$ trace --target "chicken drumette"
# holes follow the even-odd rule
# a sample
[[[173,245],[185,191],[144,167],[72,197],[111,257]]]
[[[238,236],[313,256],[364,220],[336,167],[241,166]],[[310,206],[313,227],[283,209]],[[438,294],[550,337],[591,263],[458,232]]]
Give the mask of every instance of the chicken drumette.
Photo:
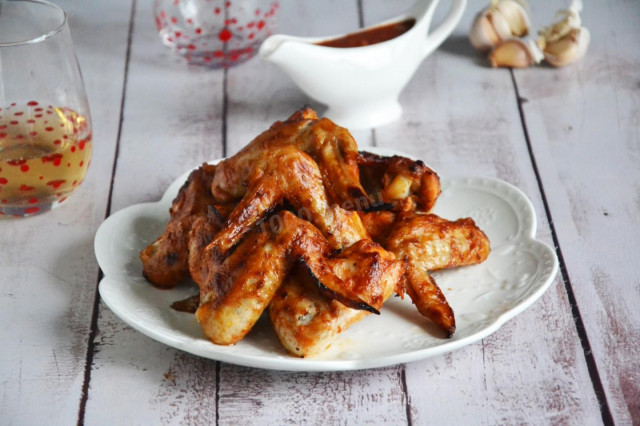
[[[170,219],[163,234],[151,244],[141,251],[140,256],[143,266],[143,274],[150,282],[160,287],[171,287],[189,277],[188,254],[189,233],[194,222],[199,217],[209,217],[211,225],[217,231],[221,229],[222,223],[212,209],[215,201],[210,191],[211,182],[216,169],[215,165],[205,164],[192,172],[174,200],[170,209]]]

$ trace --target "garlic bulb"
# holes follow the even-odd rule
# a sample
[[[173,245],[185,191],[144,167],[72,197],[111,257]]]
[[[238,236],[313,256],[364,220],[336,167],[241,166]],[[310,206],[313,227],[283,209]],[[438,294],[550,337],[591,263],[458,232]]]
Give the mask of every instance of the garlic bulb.
[[[575,0],[568,10],[559,11],[557,15],[560,19],[551,25],[539,31],[538,46],[542,51],[547,62],[553,66],[558,67],[564,66],[577,61],[583,57],[590,42],[590,34],[588,30],[581,26],[581,21],[579,13],[582,9],[582,4],[580,0]]]
[[[529,31],[530,23],[529,17],[525,7],[526,3],[513,0],[491,0],[491,4],[486,8],[477,14],[472,25],[469,36],[472,45],[477,49],[482,51],[486,51],[490,50],[501,41],[513,37],[521,37],[527,35]]]
[[[489,54],[489,59],[493,67],[525,68],[538,63],[543,59],[543,54],[535,43],[531,40],[514,39],[502,40]]]

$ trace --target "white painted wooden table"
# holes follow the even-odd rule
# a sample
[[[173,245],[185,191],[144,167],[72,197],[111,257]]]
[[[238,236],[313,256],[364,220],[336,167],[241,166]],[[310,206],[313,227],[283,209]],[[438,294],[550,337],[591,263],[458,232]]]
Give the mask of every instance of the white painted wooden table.
[[[592,45],[583,63],[563,69],[541,67],[514,71],[489,69],[465,39],[473,14],[485,4],[472,0],[455,34],[422,65],[400,99],[405,111],[400,121],[374,130],[354,133],[360,144],[392,147],[423,158],[443,176],[471,175],[499,177],[520,187],[534,203],[539,221],[538,237],[555,247],[562,267],[558,277],[541,300],[486,339],[456,352],[414,363],[373,370],[338,373],[290,373],[242,368],[193,356],[162,345],[131,329],[102,304],[96,291],[100,274],[93,252],[93,236],[100,223],[113,212],[133,204],[157,200],[175,177],[201,162],[235,152],[272,122],[310,101],[277,69],[256,59],[226,72],[188,67],[160,44],[153,23],[150,0],[60,0],[68,15],[87,86],[95,129],[95,151],[88,177],[77,193],[60,209],[26,220],[0,220],[0,325],[0,424],[479,424],[640,424],[640,69],[640,2],[605,0],[586,2],[583,20],[592,33]],[[389,0],[281,1],[281,31],[305,36],[346,32],[397,14],[408,5]],[[532,6],[534,23],[546,25],[562,2],[537,1]]]

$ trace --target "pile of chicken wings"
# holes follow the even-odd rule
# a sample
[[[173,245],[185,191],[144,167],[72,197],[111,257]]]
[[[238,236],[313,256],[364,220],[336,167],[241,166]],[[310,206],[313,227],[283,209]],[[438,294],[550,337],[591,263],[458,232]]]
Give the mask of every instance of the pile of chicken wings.
[[[168,288],[191,277],[199,287],[199,296],[176,304],[177,309],[194,311],[204,333],[213,343],[225,345],[237,343],[248,333],[266,308],[278,338],[290,354],[302,357],[312,356],[326,350],[338,334],[367,315],[378,314],[384,302],[393,294],[408,294],[420,313],[451,337],[456,329],[454,313],[429,272],[483,262],[491,251],[488,238],[469,218],[449,221],[429,213],[441,192],[438,175],[422,162],[398,156],[386,157],[359,151],[355,141],[348,131],[326,118],[319,119],[312,109],[305,107],[284,121],[275,123],[237,154],[215,165],[205,164],[192,172],[172,203],[169,221],[163,234],[140,253],[144,276],[157,287]]]

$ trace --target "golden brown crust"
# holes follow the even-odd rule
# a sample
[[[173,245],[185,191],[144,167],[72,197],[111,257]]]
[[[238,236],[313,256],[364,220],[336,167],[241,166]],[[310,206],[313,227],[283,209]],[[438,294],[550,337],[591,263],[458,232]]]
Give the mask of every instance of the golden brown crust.
[[[253,164],[268,150],[291,145],[308,154],[316,163],[321,172],[321,177],[332,202],[342,205],[346,204],[355,205],[355,198],[368,198],[360,183],[357,161],[358,149],[356,142],[347,130],[326,119],[318,119],[314,111],[307,107],[295,113],[287,121],[274,123],[269,129],[261,134],[234,156],[220,163],[211,187],[212,194],[219,200],[227,202],[240,199],[247,192],[245,183],[253,168]]]
[[[332,206],[323,183],[321,172],[316,163],[312,158],[294,146],[290,145],[264,151],[262,156],[256,160],[246,181],[246,193],[231,213],[222,231],[217,235],[213,244],[221,254],[225,254],[257,223],[286,202],[298,215],[306,219],[318,228],[329,241],[334,248],[339,249],[367,236],[359,216],[354,212],[349,212],[337,206]]]
[[[281,224],[278,230],[254,228],[229,256],[223,258],[212,243],[205,248],[199,263],[206,264],[197,275],[197,281],[200,287],[200,305],[196,314],[205,334],[216,344],[232,344],[242,339],[255,323],[293,266],[301,261],[322,288],[331,288],[343,305],[348,299],[350,306],[374,311],[382,306],[388,285],[395,287],[403,272],[403,264],[379,245],[369,240],[363,240],[334,255],[327,241],[316,227],[286,211],[277,214]]]
[[[452,222],[432,214],[410,213],[403,213],[398,216],[384,244],[385,248],[393,252],[400,257],[407,257],[421,269],[425,271],[435,271],[455,267],[475,264],[483,261],[488,257],[490,250],[489,238],[475,225],[473,220],[469,218],[460,219]]]
[[[209,207],[215,203],[209,189],[217,166],[204,164],[191,173],[185,183],[181,188],[170,209],[170,219],[162,236],[140,252],[140,256],[143,266],[143,274],[150,282],[160,287],[172,287],[189,276],[188,257],[188,237],[193,223],[198,216],[206,216],[209,212]]]
[[[269,316],[277,336],[281,343],[290,354],[300,357],[308,357],[316,355],[327,349],[338,334],[371,313],[350,309],[339,303],[324,296],[313,284],[309,276],[298,270],[290,274],[275,294],[269,306]]]
[[[407,292],[421,314],[428,318],[451,336],[455,331],[455,320],[453,312],[444,295],[428,272],[449,268],[479,263],[487,259],[490,249],[489,240],[470,218],[462,219],[452,222],[432,214],[422,214],[414,212],[400,213],[384,243],[384,247],[407,261]]]
[[[288,351],[296,356],[305,357],[316,355],[327,348],[338,334],[371,313],[364,310],[355,310],[327,297],[313,285],[312,280],[300,269],[296,269],[285,281],[275,294],[269,306],[269,315],[278,338]],[[404,263],[375,243],[369,240],[362,240],[345,250],[330,262],[334,273],[342,279],[345,287],[373,306],[379,309],[382,305],[393,293],[404,275]]]
[[[386,202],[396,206],[396,210],[411,211],[416,210],[427,212],[431,210],[440,194],[441,189],[438,175],[421,161],[399,156],[386,157],[366,152],[360,152],[358,158],[359,169],[363,186],[372,199]]]

